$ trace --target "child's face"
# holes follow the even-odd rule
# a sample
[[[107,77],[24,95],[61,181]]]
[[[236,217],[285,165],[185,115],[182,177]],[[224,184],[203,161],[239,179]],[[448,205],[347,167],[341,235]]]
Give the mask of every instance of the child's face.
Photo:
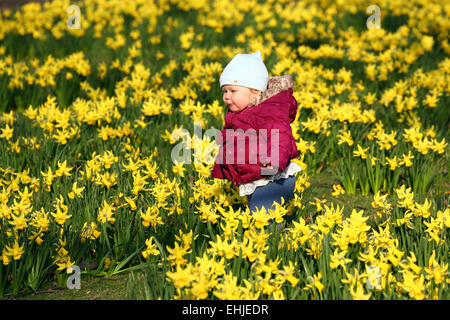
[[[260,91],[241,86],[225,85],[222,87],[223,95],[223,99],[224,103],[228,106],[231,111],[234,112],[240,111],[246,108],[250,102],[253,96],[261,94]]]

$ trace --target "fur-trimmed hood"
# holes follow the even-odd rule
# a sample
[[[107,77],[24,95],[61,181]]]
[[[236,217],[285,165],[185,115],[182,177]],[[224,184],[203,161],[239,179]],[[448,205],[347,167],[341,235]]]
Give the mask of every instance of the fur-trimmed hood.
[[[258,105],[283,91],[293,88],[294,82],[291,75],[283,75],[281,76],[274,76],[269,78],[267,89],[260,95],[252,99],[250,103],[247,107],[251,107],[257,105]]]

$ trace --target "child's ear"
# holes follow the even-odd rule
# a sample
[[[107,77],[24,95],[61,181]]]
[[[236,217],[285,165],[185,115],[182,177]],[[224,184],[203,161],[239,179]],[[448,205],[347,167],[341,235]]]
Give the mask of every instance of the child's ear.
[[[256,96],[258,96],[263,93],[259,90],[255,89],[251,89],[251,93]]]
[[[251,89],[251,104],[256,105],[258,102],[258,100],[259,96],[263,93],[259,90],[255,89]]]

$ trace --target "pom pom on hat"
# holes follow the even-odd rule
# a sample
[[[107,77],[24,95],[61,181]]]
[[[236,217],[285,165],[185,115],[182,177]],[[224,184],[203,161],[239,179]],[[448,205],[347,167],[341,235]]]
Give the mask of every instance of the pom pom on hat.
[[[220,86],[229,85],[237,85],[259,90],[263,92],[267,89],[267,87],[269,76],[267,69],[262,59],[261,51],[250,54],[237,54],[227,65],[224,69],[220,77]]]

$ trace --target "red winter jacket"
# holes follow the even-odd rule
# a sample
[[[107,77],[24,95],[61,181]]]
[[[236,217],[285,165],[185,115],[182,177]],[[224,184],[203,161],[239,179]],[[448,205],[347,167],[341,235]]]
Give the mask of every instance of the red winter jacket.
[[[238,185],[267,177],[266,175],[261,175],[262,164],[271,163],[276,169],[276,160],[271,162],[271,144],[273,129],[278,129],[278,156],[278,170],[271,173],[283,172],[291,160],[298,157],[298,151],[290,125],[295,119],[297,111],[297,102],[292,93],[293,81],[290,75],[276,77],[270,77],[268,84],[268,89],[264,92],[246,108],[241,111],[235,112],[230,111],[226,114],[224,128],[216,140],[220,147],[211,174],[212,178],[227,179],[233,182],[233,187]]]

